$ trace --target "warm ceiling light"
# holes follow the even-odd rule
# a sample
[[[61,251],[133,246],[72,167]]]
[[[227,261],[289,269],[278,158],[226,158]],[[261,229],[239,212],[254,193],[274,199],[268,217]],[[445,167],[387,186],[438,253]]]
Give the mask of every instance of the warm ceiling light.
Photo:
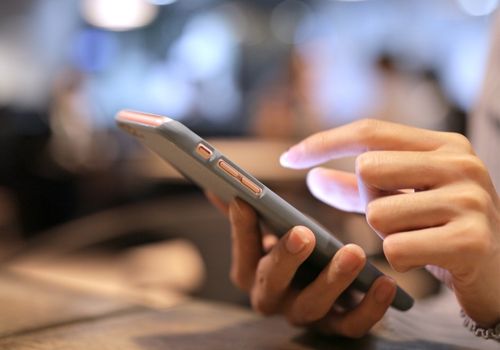
[[[81,10],[83,18],[92,25],[107,29],[119,31],[132,29],[142,27],[153,21],[158,12],[158,8],[152,4],[144,0],[81,0]]]

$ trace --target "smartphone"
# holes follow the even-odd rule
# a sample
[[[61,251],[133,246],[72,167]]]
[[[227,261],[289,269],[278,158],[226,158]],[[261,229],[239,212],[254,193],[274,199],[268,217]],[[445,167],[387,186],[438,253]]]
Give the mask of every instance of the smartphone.
[[[297,274],[303,285],[313,280],[327,265],[343,243],[324,227],[295,208],[265,186],[250,174],[222,154],[218,150],[178,121],[162,116],[127,110],[122,110],[115,115],[118,126],[139,140],[163,159],[169,163],[187,178],[203,189],[210,191],[226,201],[230,201],[236,197],[242,199],[254,208],[263,222],[268,226],[279,236],[283,236],[293,227],[299,225],[306,226],[314,233],[316,240],[316,245],[311,255],[301,266]],[[351,286],[362,292],[367,292],[374,281],[384,274],[368,262]],[[404,311],[412,307],[414,300],[399,286],[391,306],[399,310]]]

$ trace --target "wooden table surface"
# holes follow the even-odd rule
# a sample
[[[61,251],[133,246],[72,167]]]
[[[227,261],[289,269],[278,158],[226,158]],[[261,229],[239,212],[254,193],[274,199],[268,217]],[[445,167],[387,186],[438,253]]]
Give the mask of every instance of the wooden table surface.
[[[323,337],[290,326],[280,317],[263,318],[244,308],[204,301],[188,299],[164,309],[151,309],[55,285],[10,271],[1,271],[0,276],[0,349],[48,349],[86,349],[158,350],[179,349],[295,349],[299,350],[314,349],[469,349],[494,348],[494,343],[478,343],[472,346],[457,346],[423,340],[404,340],[389,336],[370,336],[357,341],[333,337]]]

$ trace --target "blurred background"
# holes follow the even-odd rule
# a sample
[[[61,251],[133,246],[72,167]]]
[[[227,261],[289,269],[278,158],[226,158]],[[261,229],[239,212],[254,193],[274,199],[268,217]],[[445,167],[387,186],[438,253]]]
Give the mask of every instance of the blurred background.
[[[229,283],[230,243],[227,220],[207,203],[200,191],[183,180],[174,171],[114,126],[114,114],[124,107],[163,115],[179,120],[203,136],[285,198],[336,232],[344,241],[360,243],[382,269],[386,269],[378,238],[373,234],[361,216],[342,213],[316,201],[305,188],[304,173],[280,169],[277,158],[289,145],[313,132],[367,117],[388,120],[431,129],[466,133],[467,118],[480,91],[489,47],[489,34],[498,0],[377,0],[367,1],[233,0],[14,0],[0,2],[0,257],[2,266],[45,279],[151,305],[163,306],[188,294],[210,299],[246,303],[246,297]],[[424,297],[439,288],[423,270],[395,277],[417,297]],[[341,168],[352,168],[351,160],[331,164]]]

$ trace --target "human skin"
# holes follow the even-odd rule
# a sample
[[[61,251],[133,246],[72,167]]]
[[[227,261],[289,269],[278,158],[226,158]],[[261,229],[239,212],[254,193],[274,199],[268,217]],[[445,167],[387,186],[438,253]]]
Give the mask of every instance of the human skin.
[[[475,154],[469,141],[460,134],[425,130],[376,120],[363,120],[313,135],[291,148],[281,159],[283,165],[293,168],[306,168],[320,164],[328,160],[346,156],[356,156],[356,174],[351,174],[331,169],[315,168],[309,172],[307,181],[312,193],[331,205],[345,210],[365,213],[368,223],[384,239],[383,248],[386,258],[395,270],[401,272],[425,266],[452,289],[464,311],[480,325],[490,326],[500,321],[500,249],[500,201],[485,166]]]
[[[370,226],[383,238],[383,250],[388,261],[396,271],[403,272],[424,266],[452,289],[465,313],[480,325],[488,327],[500,322],[500,248],[500,201],[485,166],[474,153],[470,143],[463,135],[425,130],[376,120],[362,120],[312,135],[288,150],[280,159],[282,165],[294,169],[309,168],[337,158],[356,156],[355,173],[317,167],[308,172],[307,183],[312,193],[321,200],[344,211],[364,213]],[[233,260],[231,276],[234,283],[249,293],[254,309],[265,314],[283,313],[292,324],[315,327],[325,332],[354,337],[361,337],[383,316],[394,296],[395,291],[394,282],[387,277],[380,277],[358,305],[351,309],[339,311],[335,306],[338,297],[355,278],[365,263],[365,255],[360,247],[350,244],[339,251],[318,278],[300,292],[289,287],[290,281],[297,268],[310,254],[314,246],[314,235],[305,227],[296,227],[279,240],[261,232],[255,212],[242,201],[237,200],[227,205],[210,195],[212,202],[229,214],[233,240]]]
[[[351,284],[362,269],[366,261],[365,253],[359,246],[349,244],[340,249],[316,279],[302,290],[293,289],[290,284],[296,270],[312,252],[315,242],[314,234],[304,226],[294,227],[280,239],[270,233],[263,232],[255,212],[249,205],[238,199],[228,204],[224,203],[212,194],[206,193],[209,200],[230,218],[232,238],[232,263],[230,277],[235,285],[249,294],[251,303],[254,310],[264,315],[283,314],[292,325],[314,328],[324,334],[338,334],[353,338],[362,337],[381,319],[395,296],[395,283],[391,278],[384,276],[377,279],[358,305],[354,308],[341,310],[334,305],[340,296]]]

